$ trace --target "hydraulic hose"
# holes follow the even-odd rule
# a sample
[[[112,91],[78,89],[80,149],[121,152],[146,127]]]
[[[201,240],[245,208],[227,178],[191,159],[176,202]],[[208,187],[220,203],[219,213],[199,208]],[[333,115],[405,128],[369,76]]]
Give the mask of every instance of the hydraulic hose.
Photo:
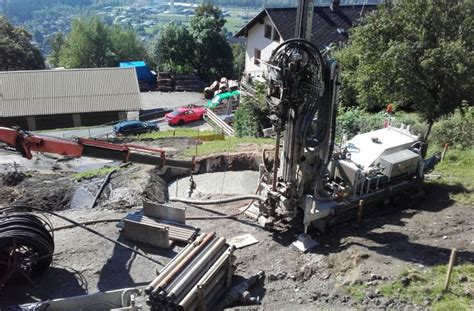
[[[185,203],[199,205],[211,205],[227,203],[245,200],[253,200],[266,201],[266,198],[261,196],[255,195],[241,195],[243,196],[238,196],[227,198],[215,200],[194,200],[182,198],[178,198],[174,197],[170,198],[170,201],[173,201]]]
[[[0,288],[11,278],[17,274],[24,276],[28,280],[41,275],[46,271],[51,264],[54,250],[54,242],[53,237],[48,229],[51,229],[49,223],[35,215],[27,213],[11,213],[13,214],[0,215]]]

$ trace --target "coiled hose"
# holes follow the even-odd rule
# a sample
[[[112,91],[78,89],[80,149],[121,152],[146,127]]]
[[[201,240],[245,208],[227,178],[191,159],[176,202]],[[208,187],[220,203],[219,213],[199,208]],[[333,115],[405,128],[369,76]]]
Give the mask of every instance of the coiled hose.
[[[33,214],[27,213],[13,213],[0,216],[0,288],[10,279],[17,276],[30,280],[42,275],[49,267],[52,261],[54,250],[54,239],[51,232],[51,225],[43,219]]]

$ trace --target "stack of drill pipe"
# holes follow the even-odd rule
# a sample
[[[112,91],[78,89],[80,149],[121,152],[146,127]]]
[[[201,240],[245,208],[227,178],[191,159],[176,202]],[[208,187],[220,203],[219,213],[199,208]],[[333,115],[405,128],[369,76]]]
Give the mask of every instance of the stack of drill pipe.
[[[168,227],[169,239],[175,241],[186,242],[188,243],[194,240],[198,233],[199,229],[195,227],[182,224],[179,224],[160,220],[142,215],[143,214],[128,214],[124,219],[124,221],[129,221],[152,226],[159,228],[164,228]]]
[[[196,308],[211,310],[213,305],[224,291],[230,286],[230,282],[233,272],[233,247],[230,247],[223,238],[216,237],[215,233],[201,234],[197,239],[182,250],[161,272],[159,276],[152,281],[145,291],[148,296],[148,302],[151,306],[153,310],[192,310]]]

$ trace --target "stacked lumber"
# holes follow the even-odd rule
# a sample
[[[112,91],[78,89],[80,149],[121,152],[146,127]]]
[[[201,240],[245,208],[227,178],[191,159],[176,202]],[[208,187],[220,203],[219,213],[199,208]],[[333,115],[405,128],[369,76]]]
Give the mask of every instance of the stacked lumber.
[[[201,92],[203,89],[205,84],[198,76],[189,74],[191,75],[176,75],[174,78],[175,87],[175,91],[182,91],[197,92]]]

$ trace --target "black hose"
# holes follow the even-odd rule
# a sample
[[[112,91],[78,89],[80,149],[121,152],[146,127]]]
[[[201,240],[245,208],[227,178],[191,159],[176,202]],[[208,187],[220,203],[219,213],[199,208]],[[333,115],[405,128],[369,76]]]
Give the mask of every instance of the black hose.
[[[39,212],[43,213],[47,213],[62,219],[77,226],[98,236],[109,241],[126,249],[133,253],[134,253],[146,259],[162,266],[165,265],[160,262],[152,258],[141,252],[136,250],[121,242],[112,239],[102,234],[97,231],[77,222],[66,217],[51,211],[48,211],[24,205],[12,205],[8,208],[1,211],[6,211],[13,210],[17,208],[22,208]]]
[[[0,288],[10,279],[17,276],[21,276],[29,280],[42,275],[49,267],[52,261],[54,250],[54,239],[49,230],[51,230],[50,224],[37,216],[29,213],[14,213],[0,216]]]
[[[261,196],[255,195],[241,195],[243,196],[239,196],[221,199],[215,200],[194,200],[182,198],[175,198],[177,197],[170,198],[170,201],[174,201],[191,204],[200,205],[211,205],[227,203],[238,201],[247,200],[253,200],[266,201],[267,198]]]

